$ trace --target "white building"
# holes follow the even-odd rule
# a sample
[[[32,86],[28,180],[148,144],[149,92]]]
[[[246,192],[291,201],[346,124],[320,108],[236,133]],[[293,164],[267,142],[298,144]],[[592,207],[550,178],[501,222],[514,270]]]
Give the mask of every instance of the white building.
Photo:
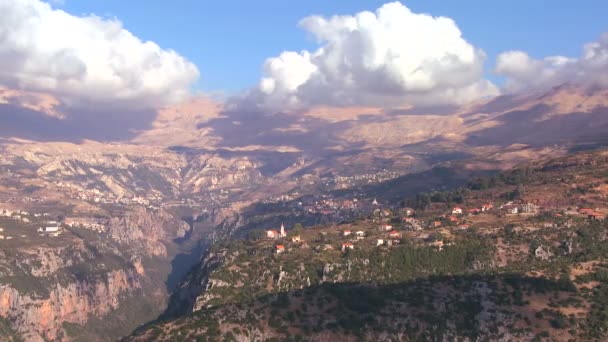
[[[48,233],[59,233],[61,228],[59,228],[61,227],[56,225],[54,226],[48,226],[42,227],[38,229],[39,232]]]

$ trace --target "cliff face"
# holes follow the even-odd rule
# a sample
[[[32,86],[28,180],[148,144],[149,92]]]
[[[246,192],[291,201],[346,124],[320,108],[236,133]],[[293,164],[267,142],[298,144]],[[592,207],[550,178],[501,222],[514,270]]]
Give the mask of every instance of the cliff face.
[[[4,234],[15,236],[10,240],[0,242],[0,323],[5,322],[15,333],[26,341],[70,341],[75,336],[101,341],[116,339],[161,313],[168,295],[165,282],[171,270],[171,260],[180,249],[172,241],[187,234],[189,225],[164,210],[158,209],[131,208],[120,216],[109,219],[103,231],[94,231],[80,227],[64,227],[58,236],[47,236],[36,231],[39,222],[32,223],[32,227],[3,218]],[[1,340],[7,335],[0,332]]]
[[[122,297],[131,295],[135,291],[141,288],[140,276],[134,268],[125,270],[118,270],[109,272],[100,276],[72,282],[64,285],[57,283],[50,288],[48,297],[40,298],[34,295],[20,293],[20,291],[9,285],[0,285],[0,316],[14,322],[13,326],[22,336],[26,341],[70,340],[63,331],[63,322],[85,324],[90,314],[101,318],[119,307]]]
[[[173,292],[170,298],[168,307],[164,314],[167,317],[175,317],[199,310],[199,297],[204,296],[213,285],[214,280],[209,278],[211,273],[222,265],[224,261],[225,253],[209,253],[203,259],[197,268],[195,272],[188,273],[186,277]]]
[[[115,240],[121,243],[138,249],[144,254],[154,256],[167,257],[167,250],[164,242],[169,242],[177,238],[184,237],[189,229],[188,224],[175,218],[164,210],[159,210],[149,211],[140,207],[120,218],[112,218],[108,225],[108,234]]]

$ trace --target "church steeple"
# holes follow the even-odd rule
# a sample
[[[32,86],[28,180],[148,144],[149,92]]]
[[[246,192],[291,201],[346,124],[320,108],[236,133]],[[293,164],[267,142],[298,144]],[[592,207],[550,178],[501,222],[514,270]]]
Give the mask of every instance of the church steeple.
[[[284,225],[282,222],[280,229],[280,236],[282,237],[286,237],[286,233],[285,230]]]

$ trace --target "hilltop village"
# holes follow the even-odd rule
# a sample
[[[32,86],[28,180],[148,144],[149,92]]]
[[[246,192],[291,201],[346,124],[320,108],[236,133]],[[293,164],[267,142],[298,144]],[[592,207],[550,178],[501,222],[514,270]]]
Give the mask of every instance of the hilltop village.
[[[374,200],[374,209],[370,218],[356,223],[321,228],[313,232],[305,230],[299,224],[295,229],[287,230],[283,224],[276,230],[265,230],[266,239],[274,243],[274,252],[279,255],[295,248],[311,248],[309,241],[318,241],[320,235],[325,244],[314,247],[326,250],[339,250],[344,253],[356,248],[383,247],[397,246],[405,239],[416,244],[432,246],[441,251],[445,245],[452,244],[456,234],[468,231],[473,231],[483,234],[492,234],[509,227],[516,230],[528,230],[532,231],[544,228],[570,227],[582,220],[601,222],[606,219],[607,208],[589,208],[573,206],[554,208],[541,207],[533,203],[522,201],[507,201],[503,203],[485,203],[476,207],[467,207],[455,206],[439,216],[423,211],[417,211],[411,208],[384,209]]]

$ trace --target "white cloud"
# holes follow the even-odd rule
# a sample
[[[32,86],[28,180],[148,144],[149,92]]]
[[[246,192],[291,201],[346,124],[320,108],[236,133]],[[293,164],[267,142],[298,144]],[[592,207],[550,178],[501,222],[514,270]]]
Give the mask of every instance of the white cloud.
[[[74,16],[38,0],[0,0],[0,11],[2,18],[0,22],[0,85],[16,89],[49,93],[59,98],[65,103],[115,103],[140,107],[157,106],[181,100],[188,95],[192,84],[199,76],[197,67],[174,51],[163,49],[153,42],[141,40],[123,28],[117,19],[106,19],[91,15],[83,17]]]
[[[320,46],[315,52],[284,52],[277,57],[269,58],[264,65],[264,75],[257,89],[249,93],[260,106],[278,109],[289,107],[303,107],[320,104],[335,105],[431,105],[460,104],[485,96],[498,94],[498,89],[483,77],[484,52],[467,42],[452,19],[414,13],[399,2],[384,4],[375,12],[361,12],[355,15],[334,16],[330,18],[315,16],[304,18],[299,25],[315,37]]]
[[[505,87],[511,91],[522,91],[530,89],[543,89],[567,83],[590,86],[608,87],[608,32],[595,42],[584,45],[582,55],[578,58],[569,58],[561,56],[552,56],[541,59],[531,58],[527,53],[520,51],[511,51],[503,53],[498,56],[495,70],[497,74],[507,77]]]

